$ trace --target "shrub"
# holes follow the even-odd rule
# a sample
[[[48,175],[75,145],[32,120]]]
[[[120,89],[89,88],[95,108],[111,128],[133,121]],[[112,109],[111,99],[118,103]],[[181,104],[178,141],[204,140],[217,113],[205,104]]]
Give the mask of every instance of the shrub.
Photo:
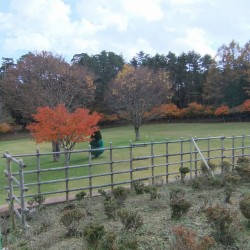
[[[170,206],[172,211],[171,216],[172,219],[179,219],[188,212],[189,208],[192,206],[191,203],[184,198],[172,198],[170,202]]]
[[[249,181],[250,179],[250,166],[249,159],[247,158],[241,158],[239,161],[239,158],[237,162],[238,164],[235,168],[238,173],[242,179],[242,180]]]
[[[173,187],[170,191],[170,200],[176,197],[184,197],[186,194],[186,192],[184,188],[180,187]]]
[[[70,236],[75,235],[76,235],[77,231],[79,226],[80,220],[81,219],[84,217],[84,213],[78,210],[79,209],[74,209],[72,210],[65,210],[62,215],[60,220],[62,223],[67,229]]]
[[[88,223],[84,229],[83,233],[87,242],[89,246],[94,248],[95,249],[97,248],[100,243],[100,242],[102,238],[105,234],[105,230],[104,225],[96,223]]]
[[[171,214],[171,218],[174,219],[180,219],[183,215],[187,213],[190,207],[192,206],[190,201],[187,200],[185,196],[186,196],[186,193],[184,189],[178,187],[173,189],[170,192],[170,200]]]
[[[225,201],[226,203],[230,203],[230,199],[233,192],[234,191],[236,190],[238,183],[239,185],[240,178],[237,174],[227,173],[223,176],[224,185]]]
[[[160,197],[160,196],[158,192],[158,188],[154,186],[151,186],[149,192],[150,196],[150,200],[154,200]]]
[[[141,216],[141,215],[137,214],[139,213],[131,210],[123,209],[119,209],[121,210],[118,210],[117,214],[120,219],[121,223],[124,225],[124,229],[129,230],[135,231],[143,225],[143,220]]]
[[[116,243],[116,239],[117,237],[115,233],[111,232],[108,232],[103,236],[98,249],[105,250],[116,250],[117,248]]]
[[[190,172],[190,171],[189,167],[181,167],[180,166],[179,171],[181,174],[181,182],[184,183],[185,182],[185,178],[186,174]]]
[[[132,234],[125,234],[120,238],[119,243],[119,248],[117,249],[122,250],[135,250],[139,249],[139,246],[137,236],[134,234],[130,235]]]
[[[203,174],[204,175],[208,175],[210,174],[205,164],[203,163],[205,162],[201,162],[201,170]],[[217,165],[209,161],[207,162],[209,167],[212,172],[214,172],[217,167]]]
[[[223,182],[222,178],[217,178],[219,177],[213,178],[212,176],[208,176],[207,178],[206,176],[205,182],[204,184],[210,187],[216,187],[214,188],[221,187],[223,186]]]
[[[174,237],[174,241],[173,241],[171,246],[171,250],[207,250],[214,246],[215,242],[213,238],[208,236],[201,237],[200,241],[197,237],[196,233],[192,230],[185,227],[181,225],[178,226],[173,228],[172,230]]]
[[[86,192],[84,191],[80,191],[82,192],[77,193],[75,197],[78,202],[82,201],[86,195]]]
[[[191,185],[194,190],[199,190],[203,188],[212,187],[222,187],[224,184],[222,179],[220,178],[214,178],[210,176],[198,176],[191,180]]]
[[[48,230],[54,223],[56,219],[56,217],[55,213],[52,213],[46,210],[39,213],[37,213],[33,219],[36,221],[36,225],[35,232],[37,234],[41,234],[39,233],[44,232]]]
[[[99,189],[98,192],[99,193],[104,197],[106,201],[110,200],[112,197],[112,196],[111,192],[106,192],[105,190]]]
[[[110,219],[114,219],[116,216],[116,212],[119,207],[117,203],[114,199],[109,199],[111,200],[106,200],[103,202],[104,208],[105,213],[108,218]]]
[[[34,194],[36,195],[33,195],[31,199],[27,202],[32,208],[36,205],[39,207],[41,207],[45,201],[45,197],[43,195],[39,194]]]
[[[132,187],[135,191],[135,193],[139,195],[144,193],[145,191],[145,184],[143,182],[139,181],[133,181],[132,183]]]
[[[250,193],[246,194],[245,194],[243,198],[241,200],[239,204],[240,210],[243,215],[247,220],[248,218],[248,224],[250,227]]]
[[[240,180],[240,176],[236,174],[231,173],[228,173],[224,174],[223,178],[224,184],[231,184],[235,186],[237,186],[239,184]]]
[[[120,206],[124,205],[124,203],[128,196],[129,190],[126,188],[122,187],[118,187],[112,190],[112,195],[116,201],[119,207]]]
[[[237,163],[238,164],[246,163],[249,164],[250,163],[250,159],[249,158],[244,156],[240,156],[239,158],[238,156]]]
[[[204,187],[205,181],[206,180],[205,177],[201,176],[198,176],[191,180],[191,185],[194,190],[199,190]]]
[[[218,206],[207,208],[206,212],[206,216],[209,222],[214,230],[214,236],[215,240],[216,240],[224,245],[230,245],[234,243],[236,238],[235,231],[232,225],[234,221],[234,217],[237,215],[228,209],[221,207],[217,205]]]
[[[222,172],[226,173],[230,172],[232,165],[232,164],[227,161],[222,161],[220,165],[220,166],[222,170]]]
[[[76,205],[72,203],[68,203],[70,204],[66,204],[63,208],[63,211],[68,210],[72,210],[76,209]]]

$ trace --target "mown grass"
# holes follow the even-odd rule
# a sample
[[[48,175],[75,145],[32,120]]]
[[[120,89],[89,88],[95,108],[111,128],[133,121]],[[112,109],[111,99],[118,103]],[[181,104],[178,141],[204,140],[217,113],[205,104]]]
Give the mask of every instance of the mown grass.
[[[180,123],[176,124],[172,123],[150,124],[141,127],[141,142],[146,143],[152,139],[155,141],[174,140],[182,138],[187,139],[193,136],[202,137],[226,135],[225,136],[249,134],[250,123]],[[38,146],[41,153],[51,152],[51,145],[47,143],[36,145],[31,138],[16,140],[0,141],[0,152],[1,156],[7,149],[11,155],[21,154],[30,154],[35,153]],[[122,127],[102,128],[102,135],[106,147],[110,147],[110,142],[112,142],[113,147],[129,145],[130,141],[134,142],[134,129],[130,126],[120,126]],[[52,162],[52,156],[45,156],[41,158],[41,169],[48,169],[62,167],[64,166],[64,157],[62,156],[60,162]],[[0,204],[5,203],[6,193],[4,189],[6,182],[3,172],[7,161],[3,157],[0,161],[0,169],[2,174],[0,176]],[[65,178],[65,171],[61,170],[55,172],[51,171],[48,173],[41,173],[41,181],[47,181]],[[71,154],[70,165],[82,165],[88,163],[88,153]],[[123,149],[121,150],[113,149],[113,161],[120,160],[129,160],[129,149]],[[55,190],[65,190],[65,183],[61,182],[42,186],[42,192],[49,192]],[[75,168],[69,171],[69,176],[71,177],[88,175],[89,171],[88,167],[83,167],[79,168]],[[111,170],[109,165],[102,164],[92,168],[92,174],[108,173]],[[150,155],[151,151],[151,147],[140,147],[133,150],[133,157],[144,155]],[[36,157],[22,157],[27,166],[25,170],[31,170],[36,168]],[[73,181],[69,182],[70,187],[78,188],[89,185],[88,179]],[[105,153],[91,162],[95,163],[108,162],[110,159],[110,152],[105,150]],[[105,184],[110,182],[110,177],[97,177],[92,180],[93,185]],[[125,170],[129,170],[129,163],[113,163],[114,171]],[[149,170],[139,171],[134,174],[134,178],[138,178],[152,175],[150,168]],[[120,182],[125,179],[129,179],[129,172],[124,174],[114,175],[114,182]],[[154,154],[164,154],[167,150],[161,145],[154,145]],[[25,181],[31,183],[36,181],[36,174],[30,174],[25,176]],[[150,165],[151,158],[137,163],[132,167],[146,166]],[[89,143],[80,143],[75,148],[76,150],[87,149]],[[172,154],[180,151],[180,145],[177,144],[170,148]],[[166,173],[166,167],[158,167],[155,174]],[[37,193],[37,187],[30,185],[28,193]],[[184,144],[184,150],[190,151],[190,144]],[[175,172],[181,166],[174,166],[169,171]],[[13,163],[13,170],[17,172],[18,168]],[[156,159],[154,164],[160,164],[161,160]],[[205,146],[202,142],[198,146]],[[225,147],[230,145],[224,145]]]

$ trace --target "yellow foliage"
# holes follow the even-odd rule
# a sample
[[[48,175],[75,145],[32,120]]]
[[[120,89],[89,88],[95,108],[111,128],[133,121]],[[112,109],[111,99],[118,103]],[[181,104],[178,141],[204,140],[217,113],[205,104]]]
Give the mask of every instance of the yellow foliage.
[[[5,123],[0,123],[0,134],[3,133],[1,134],[6,133],[7,133],[11,131],[11,126],[9,124]]]

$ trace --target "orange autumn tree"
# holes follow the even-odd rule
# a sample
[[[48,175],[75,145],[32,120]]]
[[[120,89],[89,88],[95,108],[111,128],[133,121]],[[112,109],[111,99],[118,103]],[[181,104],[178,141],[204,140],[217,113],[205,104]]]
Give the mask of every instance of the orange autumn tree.
[[[226,105],[222,105],[216,109],[214,114],[217,116],[222,116],[230,114],[229,113],[229,107]]]
[[[100,129],[97,125],[101,118],[101,115],[95,112],[90,114],[88,109],[78,108],[73,112],[71,113],[68,112],[64,105],[58,105],[57,107],[51,108],[47,106],[38,108],[37,113],[33,115],[35,122],[27,126],[27,128],[35,139],[36,143],[51,142],[55,142],[59,144],[59,146],[63,148],[67,151],[72,151],[76,143],[90,141],[90,136],[96,131]]]
[[[168,103],[170,104],[163,104],[159,107],[159,111],[162,117],[166,118],[180,117],[181,116],[181,112],[179,108],[174,104],[172,103]]]
[[[246,101],[241,105],[240,110],[243,112],[249,112],[250,110],[250,99],[246,99],[248,100],[244,100]]]

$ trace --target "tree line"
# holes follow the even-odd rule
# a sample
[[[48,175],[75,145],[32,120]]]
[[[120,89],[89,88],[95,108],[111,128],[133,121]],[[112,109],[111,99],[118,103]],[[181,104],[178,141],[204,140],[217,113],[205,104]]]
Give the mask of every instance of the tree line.
[[[248,100],[250,92],[250,41],[242,47],[237,42],[233,41],[219,48],[217,54],[213,59],[209,54],[203,56],[193,51],[177,55],[171,52],[167,54],[156,54],[152,56],[141,51],[127,63],[122,56],[111,52],[103,51],[99,54],[91,55],[84,53],[74,55],[70,63],[65,60],[63,56],[44,51],[36,53],[29,53],[22,56],[16,62],[11,58],[2,58],[2,64],[0,68],[0,122],[8,118],[7,114],[11,114],[17,123],[26,124],[32,121],[32,116],[38,107],[44,106],[55,107],[60,104],[64,104],[69,111],[73,111],[78,107],[85,107],[105,114],[112,118],[116,113],[132,122],[136,131],[144,119],[150,119],[158,113],[151,110],[171,102],[178,109],[183,110],[194,103],[206,107],[213,107],[214,112],[216,108],[225,106],[230,110],[241,105]]]

